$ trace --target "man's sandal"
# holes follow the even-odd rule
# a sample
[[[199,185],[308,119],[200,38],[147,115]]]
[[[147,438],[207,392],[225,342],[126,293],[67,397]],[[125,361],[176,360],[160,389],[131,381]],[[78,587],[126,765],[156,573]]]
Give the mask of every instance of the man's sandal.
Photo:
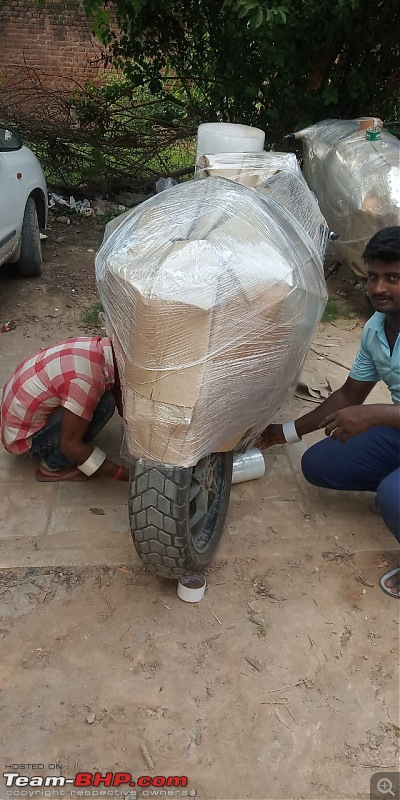
[[[87,480],[86,476],[81,471],[74,467],[68,470],[60,470],[54,471],[48,470],[42,465],[35,471],[35,479],[39,482],[58,482],[62,481],[77,482]]]
[[[380,581],[380,585],[382,589],[385,593],[391,597],[395,598],[400,599],[400,592],[393,592],[391,588],[386,586],[386,581],[398,573],[400,576],[400,569],[399,567],[390,571],[383,576]]]

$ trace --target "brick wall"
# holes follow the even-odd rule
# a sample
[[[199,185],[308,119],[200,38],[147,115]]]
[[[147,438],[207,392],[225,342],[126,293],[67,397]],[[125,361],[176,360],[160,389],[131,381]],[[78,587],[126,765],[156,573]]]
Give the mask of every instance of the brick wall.
[[[0,81],[2,90],[9,90],[15,87],[39,81],[49,89],[66,89],[98,75],[104,70],[101,60],[101,47],[91,33],[90,24],[84,13],[81,0],[47,0],[43,8],[37,5],[36,0],[0,0]]]

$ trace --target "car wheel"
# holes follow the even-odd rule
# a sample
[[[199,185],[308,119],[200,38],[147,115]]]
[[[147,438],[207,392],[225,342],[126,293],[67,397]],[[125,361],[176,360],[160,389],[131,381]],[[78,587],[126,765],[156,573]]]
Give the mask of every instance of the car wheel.
[[[42,274],[43,265],[39,225],[35,202],[31,196],[27,201],[25,208],[21,237],[21,242],[20,257],[18,263],[20,274],[26,277],[31,277],[38,276]]]

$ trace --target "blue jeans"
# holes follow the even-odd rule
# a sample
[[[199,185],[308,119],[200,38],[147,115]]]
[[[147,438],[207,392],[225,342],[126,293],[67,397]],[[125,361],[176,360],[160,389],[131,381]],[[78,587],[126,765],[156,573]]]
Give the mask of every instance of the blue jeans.
[[[363,491],[376,492],[377,505],[385,523],[396,539],[400,542],[400,430],[384,426],[376,426],[363,433],[350,438],[347,442],[343,443],[331,438],[327,438],[311,447],[304,455],[302,461],[302,468],[304,476],[308,482],[316,486],[338,490]]]
[[[31,459],[39,457],[44,459],[49,469],[58,470],[75,464],[60,451],[61,429],[64,410],[61,406],[49,416],[43,428],[38,431],[33,435],[31,448],[26,455]],[[115,400],[112,391],[106,391],[94,411],[93,416],[83,440],[88,443],[92,442],[97,435],[105,426],[109,420],[113,415],[115,408]]]

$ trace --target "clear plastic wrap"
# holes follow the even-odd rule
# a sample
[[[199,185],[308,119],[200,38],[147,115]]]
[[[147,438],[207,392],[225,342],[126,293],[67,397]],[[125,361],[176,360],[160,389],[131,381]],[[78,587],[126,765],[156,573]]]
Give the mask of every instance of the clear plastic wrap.
[[[360,120],[326,120],[296,133],[296,139],[302,139],[304,156],[304,172],[308,185],[317,197],[323,214],[332,229],[339,234],[339,238],[331,248],[331,256],[349,265],[358,277],[366,278],[366,268],[362,258],[362,254],[369,239],[381,228],[400,224],[400,141],[383,129],[378,140],[370,142],[366,137],[366,129],[360,129]]]
[[[295,174],[301,174],[296,157],[293,153],[265,152],[259,153],[222,153],[214,155],[204,155],[197,159],[195,178],[199,179],[209,177],[223,177],[251,188],[256,188],[277,172],[284,171],[289,171]]]
[[[280,207],[285,209],[285,217],[289,212],[298,224],[298,235],[302,236],[306,232],[316,248],[318,254],[325,254],[329,233],[326,221],[322,214],[318,203],[315,197],[310,191],[300,169],[293,174],[285,171],[275,173],[266,181],[257,188],[258,192],[269,198],[269,205],[275,198],[277,205],[275,213],[278,220]],[[285,225],[284,219],[281,224]]]
[[[318,234],[312,230],[310,208],[315,202],[301,178],[289,172],[281,174],[283,198],[302,184],[303,207],[297,206],[295,215],[282,204],[277,184],[269,197],[267,181],[261,190],[250,189],[222,178],[193,181],[168,189],[130,212],[103,243],[95,262],[98,288],[104,306],[120,372],[123,391],[126,443],[130,455],[173,465],[192,466],[208,453],[230,451],[240,443],[247,443],[268,424],[295,385],[327,298],[322,264],[328,228],[320,214],[314,219]]]

